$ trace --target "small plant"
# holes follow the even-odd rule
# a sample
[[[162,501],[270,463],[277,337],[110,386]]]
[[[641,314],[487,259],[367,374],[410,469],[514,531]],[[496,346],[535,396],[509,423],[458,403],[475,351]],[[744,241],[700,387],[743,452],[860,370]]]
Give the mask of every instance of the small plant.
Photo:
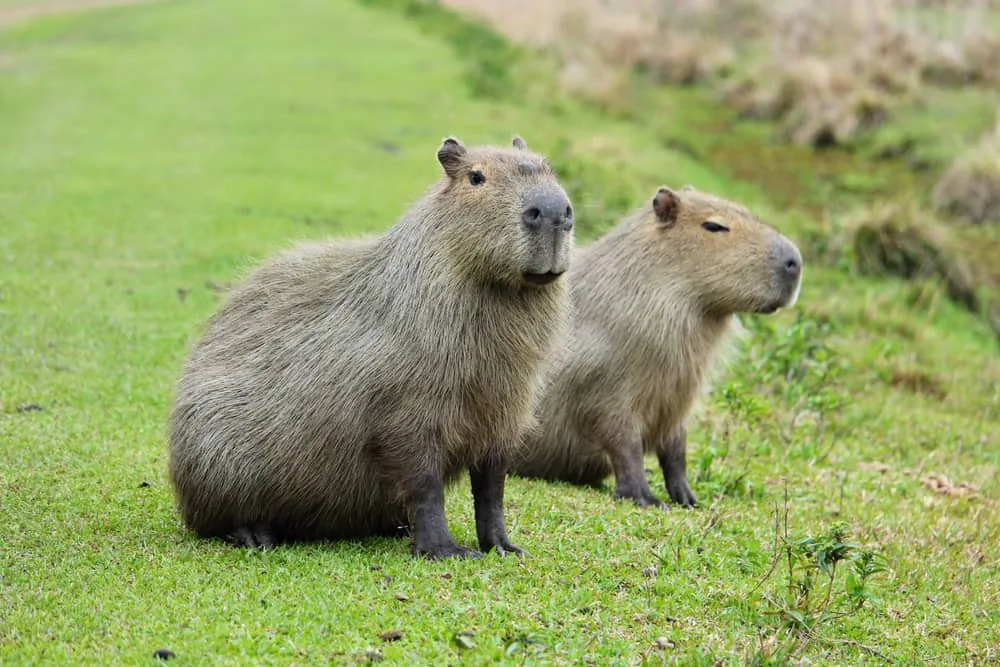
[[[873,576],[887,571],[888,567],[883,557],[871,551],[862,550],[859,545],[849,541],[846,526],[838,523],[819,536],[809,535],[786,542],[783,549],[787,562],[786,582],[782,596],[764,596],[771,607],[768,613],[777,615],[787,627],[800,631],[811,631],[826,620],[858,611],[867,603],[877,606],[878,600],[871,589],[870,580]],[[838,569],[848,569],[846,576],[838,579]]]
[[[758,590],[769,582],[775,582],[780,566],[784,564],[783,581],[778,582],[775,590],[763,594],[758,602],[762,617],[777,625],[778,634],[797,639],[800,644],[812,640],[834,643],[850,643],[872,654],[880,655],[875,649],[845,640],[829,640],[818,634],[819,628],[830,621],[857,613],[866,606],[878,606],[879,601],[874,592],[874,578],[891,570],[886,560],[880,553],[865,549],[851,540],[847,525],[842,522],[835,523],[821,533],[792,538],[788,531],[788,500],[786,491],[783,518],[777,507],[775,511],[775,550],[770,569],[754,590]]]

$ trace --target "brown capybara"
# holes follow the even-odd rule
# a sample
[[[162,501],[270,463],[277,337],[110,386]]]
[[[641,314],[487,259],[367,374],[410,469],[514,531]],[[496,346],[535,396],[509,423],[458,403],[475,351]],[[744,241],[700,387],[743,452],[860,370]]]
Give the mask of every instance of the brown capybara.
[[[508,456],[534,421],[533,409],[541,368],[565,326],[568,302],[565,279],[573,241],[572,205],[546,160],[515,137],[512,148],[467,148],[452,137],[436,153],[445,175],[382,237],[302,245],[253,270],[212,319],[185,366],[170,419],[170,472],[184,522],[195,533],[249,546],[268,546],[282,542],[390,535],[408,526],[413,538],[413,553],[427,557],[478,556],[479,552],[458,545],[446,527],[443,489],[465,469],[469,470],[480,550],[521,553],[506,535],[502,504]]]
[[[571,333],[547,366],[538,415],[540,424],[518,452],[510,469],[517,474],[598,487],[611,472],[615,474],[616,497],[631,499],[640,506],[664,505],[650,490],[642,462],[645,451],[656,452],[671,500],[689,507],[697,503],[686,478],[686,420],[705,384],[722,343],[737,325],[736,313],[772,313],[797,301],[803,261],[795,245],[744,207],[685,186],[677,192],[662,186],[651,201],[598,241],[574,254],[569,275],[572,308]]]

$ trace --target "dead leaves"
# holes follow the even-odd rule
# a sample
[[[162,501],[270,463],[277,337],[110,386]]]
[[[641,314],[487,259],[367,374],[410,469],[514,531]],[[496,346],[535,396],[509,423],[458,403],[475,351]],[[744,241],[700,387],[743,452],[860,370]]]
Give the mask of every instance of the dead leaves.
[[[953,481],[946,475],[942,473],[929,473],[925,474],[919,469],[901,470],[902,474],[911,477],[918,478],[922,486],[937,494],[954,498],[980,498],[979,488],[970,482],[960,481]],[[895,470],[887,464],[876,462],[862,462],[857,466],[861,470],[874,472],[884,476]]]
[[[893,469],[886,464],[870,462],[861,462],[859,465],[859,469],[868,471],[872,471],[884,474],[891,471]]]
[[[927,488],[939,494],[955,497],[978,497],[978,488],[970,483],[966,482],[961,482],[955,483],[951,482],[947,476],[943,474],[930,474],[925,475],[920,478],[921,483]]]

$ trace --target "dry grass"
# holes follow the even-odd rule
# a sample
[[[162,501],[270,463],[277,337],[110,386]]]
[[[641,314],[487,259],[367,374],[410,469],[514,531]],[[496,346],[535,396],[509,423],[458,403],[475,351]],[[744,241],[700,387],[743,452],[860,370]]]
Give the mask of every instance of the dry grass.
[[[895,101],[892,88],[877,85],[873,77],[861,77],[847,62],[826,60],[816,57],[807,57],[780,64],[771,63],[761,66],[745,77],[727,86],[723,94],[725,100],[746,116],[780,121],[788,137],[797,144],[817,146],[848,143],[859,134],[875,127],[888,119]]]
[[[974,246],[990,243],[974,236],[968,236],[920,209],[916,203],[904,204],[894,202],[876,206],[861,212],[845,222],[842,233],[834,247],[835,254],[847,251],[856,270],[863,275],[875,276],[892,275],[906,279],[940,284],[949,298],[973,312],[983,314],[989,321],[994,331],[1000,336],[1000,269],[981,258],[993,254],[993,249],[1000,251],[1000,245],[996,244],[982,252]]]
[[[687,85],[708,82],[718,86],[725,98],[745,114],[781,121],[790,140],[805,145],[846,144],[889,118],[896,104],[911,99],[923,85],[1000,84],[1000,36],[990,28],[1000,6],[995,0],[956,2],[913,0],[827,0],[820,2],[804,0],[681,0],[675,3],[653,0],[567,0],[487,2],[483,0],[446,0],[446,4],[482,16],[512,38],[552,48],[564,64],[563,88],[588,99],[611,103],[621,97],[628,72],[643,71],[662,84]]]
[[[940,210],[973,223],[1000,222],[1000,120],[996,128],[978,143],[957,159],[936,184],[933,193],[934,204]]]

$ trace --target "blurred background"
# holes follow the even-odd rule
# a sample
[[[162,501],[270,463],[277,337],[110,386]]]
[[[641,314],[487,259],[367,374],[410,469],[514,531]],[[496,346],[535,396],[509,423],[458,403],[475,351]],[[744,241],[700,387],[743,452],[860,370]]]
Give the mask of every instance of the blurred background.
[[[778,140],[817,151],[775,151],[760,145],[717,154],[712,166],[761,185],[771,199],[785,206],[802,206],[804,197],[816,196],[823,236],[849,245],[850,261],[864,273],[892,273],[905,278],[940,277],[951,297],[988,317],[1000,333],[1000,309],[992,306],[1000,273],[1000,247],[996,224],[1000,214],[1000,4],[990,0],[879,0],[759,2],[755,0],[659,2],[655,0],[523,1],[445,0],[444,4],[485,20],[515,41],[550,54],[559,64],[560,89],[617,112],[657,117],[678,148],[699,143],[683,135],[728,133],[717,124],[696,121],[695,126],[670,128],[669,112],[639,87],[696,87],[739,118],[769,122],[771,131],[764,145]],[[856,213],[834,221],[828,218],[852,203],[860,205]],[[821,172],[822,183],[806,184]]]

